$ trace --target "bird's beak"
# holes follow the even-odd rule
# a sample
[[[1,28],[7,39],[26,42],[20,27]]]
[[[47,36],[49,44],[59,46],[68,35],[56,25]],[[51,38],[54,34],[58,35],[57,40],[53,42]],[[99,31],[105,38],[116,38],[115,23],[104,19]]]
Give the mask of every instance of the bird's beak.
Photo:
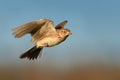
[[[71,35],[72,35],[71,31],[70,34]]]

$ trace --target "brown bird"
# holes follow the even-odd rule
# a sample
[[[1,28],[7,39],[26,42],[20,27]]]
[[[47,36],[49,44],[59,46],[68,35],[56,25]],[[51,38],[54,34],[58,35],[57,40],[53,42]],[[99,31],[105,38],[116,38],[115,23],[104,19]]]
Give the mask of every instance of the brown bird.
[[[64,41],[71,33],[69,29],[65,29],[64,27],[67,22],[67,20],[64,21],[60,23],[55,27],[54,27],[53,23],[54,22],[48,19],[40,19],[38,20],[37,20],[30,22],[27,23],[17,27],[13,29],[13,36],[14,34],[15,38],[19,38],[25,35],[25,34],[29,34],[27,33],[31,34],[32,37],[31,41],[35,43],[35,46],[26,52],[21,55],[20,58],[28,58],[29,60],[33,59],[31,60],[37,59],[37,58],[40,53],[41,56],[41,50],[45,47],[51,47],[56,45]]]

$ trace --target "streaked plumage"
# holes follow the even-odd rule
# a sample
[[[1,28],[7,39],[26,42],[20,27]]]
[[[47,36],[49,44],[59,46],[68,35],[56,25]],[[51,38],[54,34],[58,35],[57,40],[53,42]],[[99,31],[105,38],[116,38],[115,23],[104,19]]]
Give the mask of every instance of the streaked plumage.
[[[60,23],[55,27],[54,27],[53,23],[54,22],[48,19],[40,19],[38,20],[37,20],[30,22],[27,23],[17,27],[13,29],[13,33],[16,38],[20,38],[20,37],[24,36],[24,35],[29,33],[32,36],[31,41],[35,43],[35,46],[31,49],[20,56],[20,58],[27,58],[31,60],[32,59],[34,59],[38,57],[39,53],[41,54],[41,49],[42,51],[43,47],[51,47],[56,45],[62,42],[71,34],[70,30],[64,28],[64,27],[67,22],[66,20]]]

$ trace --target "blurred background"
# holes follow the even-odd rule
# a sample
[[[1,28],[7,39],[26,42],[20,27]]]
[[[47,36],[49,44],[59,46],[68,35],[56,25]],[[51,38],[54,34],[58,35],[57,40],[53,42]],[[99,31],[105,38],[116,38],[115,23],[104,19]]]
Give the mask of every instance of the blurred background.
[[[110,80],[119,80],[120,78],[120,21],[120,4],[119,6],[120,1],[118,0],[68,0],[70,1],[64,0],[58,0],[60,1],[54,0],[18,0],[20,1],[14,0],[0,0],[0,80],[56,80]],[[19,57],[20,55],[32,47],[35,44],[30,42],[31,36],[27,35],[19,39],[14,38],[12,34],[12,29],[22,24],[35,20],[39,19],[41,18],[47,18],[54,21],[54,25],[56,25],[62,21],[64,20],[68,20],[68,24],[65,27],[71,30],[72,34],[66,41],[56,46],[49,48],[45,48],[41,57],[36,60],[32,61],[27,60],[25,59],[21,60]]]

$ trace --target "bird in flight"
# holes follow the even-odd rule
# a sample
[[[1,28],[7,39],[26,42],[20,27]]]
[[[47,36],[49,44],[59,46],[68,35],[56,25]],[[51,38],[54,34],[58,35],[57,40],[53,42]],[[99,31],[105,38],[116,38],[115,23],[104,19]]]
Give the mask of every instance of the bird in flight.
[[[44,47],[51,47],[56,45],[62,42],[70,35],[71,35],[71,31],[68,29],[64,28],[64,27],[67,22],[67,20],[64,21],[60,23],[55,27],[54,26],[53,21],[48,19],[41,19],[33,21],[32,21],[24,24],[13,29],[13,34],[15,38],[19,38],[25,35],[26,34],[31,34],[31,41],[35,43],[35,46],[21,55],[20,57],[21,59],[24,58],[29,58],[27,59],[32,60],[37,59],[38,56],[41,55],[41,52]]]

